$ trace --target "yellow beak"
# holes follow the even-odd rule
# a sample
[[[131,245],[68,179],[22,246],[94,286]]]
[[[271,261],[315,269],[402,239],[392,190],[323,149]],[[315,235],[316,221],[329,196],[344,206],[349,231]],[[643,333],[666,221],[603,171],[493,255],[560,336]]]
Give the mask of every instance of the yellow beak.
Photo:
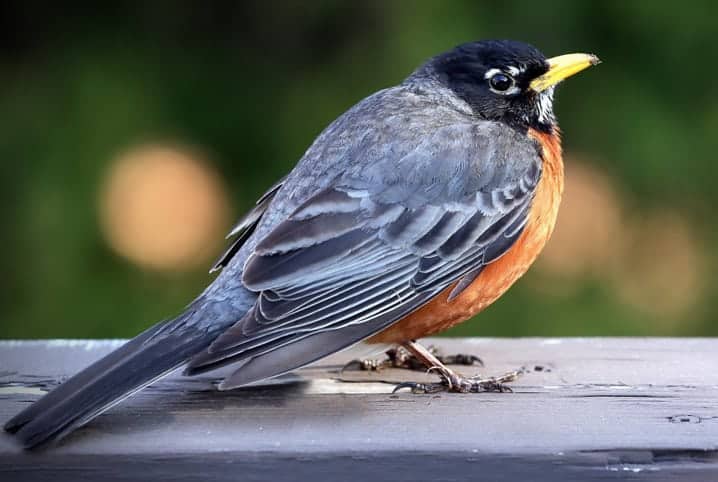
[[[589,67],[601,63],[597,56],[591,54],[577,53],[558,56],[548,59],[549,69],[546,73],[535,79],[530,83],[530,88],[537,92],[541,92],[557,84],[563,80]]]

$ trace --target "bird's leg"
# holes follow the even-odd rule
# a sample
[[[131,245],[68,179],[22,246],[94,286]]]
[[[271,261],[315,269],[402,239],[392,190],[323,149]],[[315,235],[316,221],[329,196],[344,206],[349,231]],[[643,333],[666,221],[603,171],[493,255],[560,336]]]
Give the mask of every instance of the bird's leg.
[[[466,377],[451,370],[428,349],[414,341],[411,341],[401,345],[430,371],[435,371],[441,376],[441,383],[424,383],[410,382],[398,384],[394,392],[407,388],[413,393],[434,393],[445,391],[462,393],[495,392],[508,392],[512,390],[504,384],[514,381],[523,373],[519,370],[510,372],[498,377],[483,378],[479,376],[473,377]]]
[[[386,368],[396,368],[420,371],[424,371],[427,367],[425,361],[419,358],[405,347],[401,345],[389,349],[386,353],[387,358],[382,360],[372,359],[356,359],[349,362],[342,368],[342,371],[349,370],[357,370],[376,371]],[[484,366],[482,361],[478,356],[464,354],[446,355],[442,355],[437,348],[433,346],[429,346],[427,350],[437,360],[444,365],[462,365],[471,366],[475,365]]]

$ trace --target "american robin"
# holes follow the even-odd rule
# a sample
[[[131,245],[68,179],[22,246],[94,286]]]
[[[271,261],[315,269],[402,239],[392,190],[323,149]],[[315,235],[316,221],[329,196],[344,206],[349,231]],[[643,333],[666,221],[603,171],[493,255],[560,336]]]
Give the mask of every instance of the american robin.
[[[552,108],[555,84],[599,61],[593,54],[571,54],[547,59],[535,47],[516,41],[492,40],[467,43],[428,60],[400,84],[368,96],[329,125],[317,138],[291,172],[267,191],[233,229],[234,242],[214,266],[222,272],[180,316],[152,327],[71,378],[6,423],[5,430],[15,433],[27,448],[62,436],[179,366],[186,365],[186,374],[200,373],[234,362],[238,369],[221,383],[220,389],[230,389],[293,370],[362,341],[403,345],[425,365],[439,368],[444,386],[454,391],[476,391],[491,388],[491,381],[466,378],[450,370],[413,340],[439,332],[473,316],[501,296],[532,264],[553,230],[563,186],[560,134]]]

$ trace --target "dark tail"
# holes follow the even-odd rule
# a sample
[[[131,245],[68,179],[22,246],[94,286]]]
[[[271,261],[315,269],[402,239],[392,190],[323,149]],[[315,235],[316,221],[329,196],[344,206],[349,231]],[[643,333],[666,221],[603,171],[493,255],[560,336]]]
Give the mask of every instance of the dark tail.
[[[189,311],[175,319],[157,324],[71,378],[10,420],[4,426],[4,430],[16,434],[27,449],[62,437],[186,362],[193,356],[208,346],[217,335],[217,330],[200,329],[185,322],[194,314]]]

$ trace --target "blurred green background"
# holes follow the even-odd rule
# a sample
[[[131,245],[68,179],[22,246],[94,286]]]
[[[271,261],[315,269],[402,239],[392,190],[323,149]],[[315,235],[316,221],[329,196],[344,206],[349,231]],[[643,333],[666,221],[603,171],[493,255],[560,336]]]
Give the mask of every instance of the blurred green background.
[[[388,1],[359,2],[317,1],[236,2],[232,8],[187,1],[118,3],[112,8],[32,2],[3,2],[0,8],[0,302],[0,337],[127,337],[180,310],[213,278],[206,271],[222,248],[224,234],[263,191],[292,167],[317,134],[332,120],[366,95],[399,82],[425,59],[465,41],[486,38],[513,38],[533,43],[549,56],[576,51],[595,52],[605,63],[572,79],[558,90],[556,109],[565,135],[567,188],[556,234],[539,262],[508,294],[474,320],[451,332],[455,335],[706,335],[718,334],[718,313],[715,250],[717,235],[715,172],[718,125],[717,63],[713,51],[718,35],[717,2],[620,2],[490,2],[467,0],[450,2]]]

